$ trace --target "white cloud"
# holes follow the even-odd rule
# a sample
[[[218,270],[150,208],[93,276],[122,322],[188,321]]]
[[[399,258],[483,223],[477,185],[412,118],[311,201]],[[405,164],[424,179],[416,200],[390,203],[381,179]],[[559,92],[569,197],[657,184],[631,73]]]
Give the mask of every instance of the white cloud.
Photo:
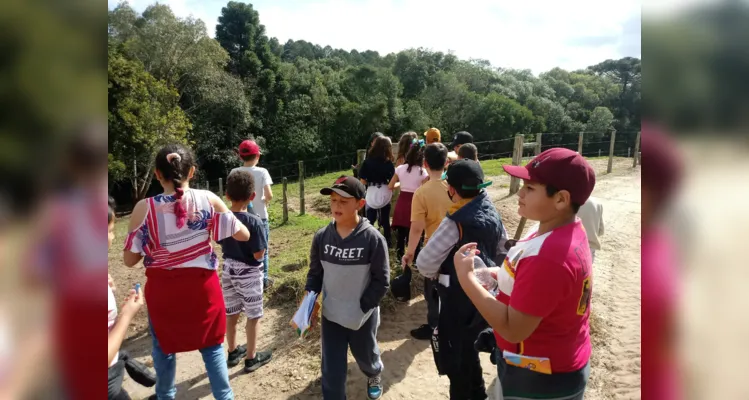
[[[598,0],[528,0],[521,2],[485,0],[323,0],[290,2],[280,0],[252,1],[269,36],[276,36],[282,44],[289,39],[302,39],[316,44],[349,50],[377,50],[381,55],[412,47],[424,47],[445,52],[452,50],[459,58],[486,58],[496,66],[514,68],[529,68],[537,74],[557,66],[567,69],[579,69],[613,57],[640,56],[640,2],[636,0],[622,0],[614,2],[602,2]],[[226,0],[162,0],[180,16],[192,15],[205,21],[209,34],[213,35],[217,18]],[[130,3],[139,12],[153,1],[137,0]]]

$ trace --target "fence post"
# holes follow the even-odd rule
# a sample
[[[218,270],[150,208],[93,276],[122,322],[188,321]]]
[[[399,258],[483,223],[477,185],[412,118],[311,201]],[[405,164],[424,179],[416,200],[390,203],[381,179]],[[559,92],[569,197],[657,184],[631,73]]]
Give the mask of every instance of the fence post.
[[[536,156],[540,154],[541,153],[542,143],[542,137],[543,133],[539,133],[541,132],[537,133],[536,138],[535,154]]]
[[[524,137],[522,134],[518,134],[515,136],[514,151],[513,149],[512,165],[517,166],[521,164],[522,157],[523,153]],[[519,191],[519,187],[520,179],[511,176],[510,191],[511,196]]]
[[[578,146],[578,153],[581,155],[583,155],[583,142],[584,136],[583,132],[581,132],[579,133]]]
[[[300,199],[300,215],[305,215],[305,202],[304,179],[304,162],[299,160],[299,177]]]
[[[218,195],[221,196],[224,194],[223,187],[223,182],[222,178],[219,178],[218,182],[219,186],[219,191]]]
[[[283,211],[283,223],[286,223],[288,220],[288,204],[287,183],[287,178],[283,176],[282,181],[282,189]]]
[[[601,157],[601,150],[599,147],[598,153],[598,157]]]
[[[633,167],[634,169],[638,164],[638,160],[640,149],[640,145],[641,133],[642,132],[638,131],[636,138],[634,154]]]
[[[615,144],[615,139],[616,131],[615,129],[611,129],[611,137],[610,144],[609,157],[607,169],[607,173],[611,173],[613,168],[613,160]]]
[[[366,157],[366,149],[358,149],[357,152],[357,167],[360,167],[362,163]]]

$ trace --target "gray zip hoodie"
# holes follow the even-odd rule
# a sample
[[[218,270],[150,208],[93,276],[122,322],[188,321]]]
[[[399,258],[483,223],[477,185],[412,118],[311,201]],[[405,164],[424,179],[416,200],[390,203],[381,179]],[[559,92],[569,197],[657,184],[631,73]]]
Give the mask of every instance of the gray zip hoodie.
[[[312,243],[310,254],[310,268],[305,289],[309,291],[322,292],[323,300],[323,316],[327,319],[349,329],[358,330],[367,320],[387,292],[389,285],[390,268],[388,251],[385,239],[366,219],[362,218],[359,224],[350,235],[343,239],[339,236],[334,221],[316,233]]]

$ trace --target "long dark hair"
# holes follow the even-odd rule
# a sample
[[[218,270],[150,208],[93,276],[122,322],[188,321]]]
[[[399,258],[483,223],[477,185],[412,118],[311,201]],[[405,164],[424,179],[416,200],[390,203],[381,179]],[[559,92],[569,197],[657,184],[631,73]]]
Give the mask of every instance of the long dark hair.
[[[116,204],[114,199],[110,196],[108,198],[108,224],[112,223],[115,217],[115,212]]]
[[[186,146],[179,144],[171,144],[163,147],[157,154],[155,161],[155,167],[159,171],[163,178],[172,182],[175,190],[175,199],[174,212],[177,219],[176,223],[178,228],[182,228],[185,223],[187,215],[186,210],[182,202],[182,198],[184,194],[182,186],[188,179],[191,168],[194,166],[194,156],[191,150]]]
[[[374,159],[383,159],[387,161],[393,162],[394,160],[392,149],[392,143],[390,138],[382,136],[384,137],[378,137],[369,152],[368,157]]]
[[[410,132],[403,133],[400,138],[398,145],[398,151],[397,155],[395,159],[397,161],[404,160],[405,162],[408,153],[411,147],[413,140],[417,139],[418,137],[417,133],[412,131],[408,131]]]
[[[413,166],[417,166],[420,168],[422,167],[424,158],[424,152],[423,141],[418,141],[415,143],[411,142],[408,152],[406,153],[405,162],[408,165],[407,172],[410,173]]]

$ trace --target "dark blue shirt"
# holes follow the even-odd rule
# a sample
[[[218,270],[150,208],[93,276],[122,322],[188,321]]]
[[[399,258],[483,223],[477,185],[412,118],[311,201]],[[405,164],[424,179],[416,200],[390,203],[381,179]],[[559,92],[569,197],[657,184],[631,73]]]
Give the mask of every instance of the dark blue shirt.
[[[217,242],[222,246],[223,258],[230,259],[241,262],[250,266],[262,266],[262,259],[257,261],[254,257],[254,253],[267,249],[268,245],[262,220],[250,209],[246,212],[234,212],[235,217],[246,226],[250,233],[250,237],[249,241],[242,242],[230,237]]]
[[[366,180],[368,186],[378,184],[382,184],[387,185],[395,174],[395,167],[393,162],[380,158],[366,158],[362,164],[358,173],[360,179]]]

